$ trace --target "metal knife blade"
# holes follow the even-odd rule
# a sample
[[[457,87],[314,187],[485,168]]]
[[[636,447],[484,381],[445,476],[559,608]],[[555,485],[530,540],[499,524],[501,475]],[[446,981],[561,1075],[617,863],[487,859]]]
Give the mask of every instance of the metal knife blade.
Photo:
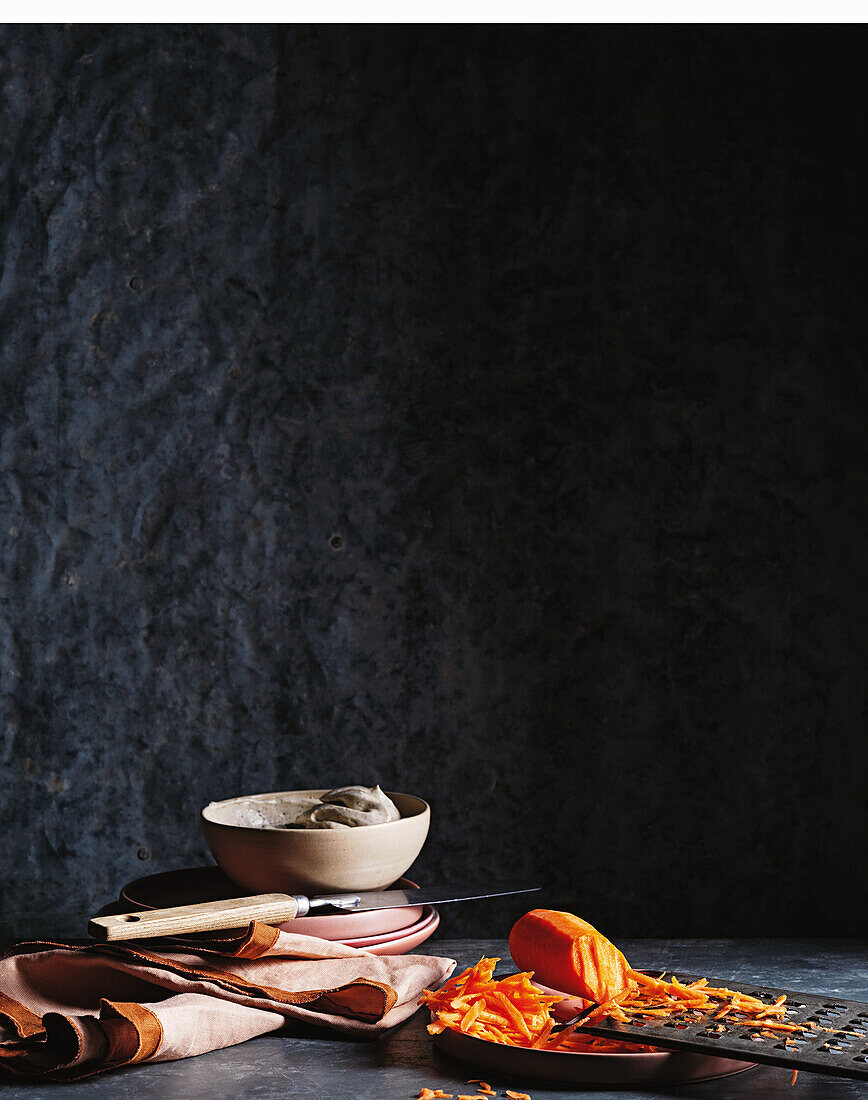
[[[445,904],[459,901],[484,899],[539,891],[540,887],[516,882],[500,882],[483,887],[471,884],[461,884],[443,887],[433,887],[404,890],[366,891],[355,894],[321,895],[308,898],[310,909],[328,906],[345,911],[365,911],[421,905]]]

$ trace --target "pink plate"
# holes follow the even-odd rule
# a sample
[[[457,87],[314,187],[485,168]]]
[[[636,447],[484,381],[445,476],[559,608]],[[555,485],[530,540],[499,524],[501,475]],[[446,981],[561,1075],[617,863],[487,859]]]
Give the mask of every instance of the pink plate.
[[[420,920],[407,928],[388,932],[380,935],[369,937],[357,937],[339,940],[346,945],[366,949],[376,945],[407,936],[411,936],[434,924],[435,921],[439,922],[439,918],[434,909],[427,905],[423,911],[423,915]]]
[[[376,955],[398,955],[412,951],[431,936],[439,924],[439,913],[434,909],[432,919],[414,932],[409,934],[403,931],[399,931],[394,938],[363,948],[363,950]]]
[[[284,930],[346,943],[348,936],[352,939],[378,936],[409,928],[417,924],[426,910],[420,905],[353,913],[344,913],[317,915],[316,913],[279,926]],[[401,878],[393,886],[399,889],[416,889],[419,885],[405,878]]]
[[[754,1063],[695,1053],[666,1051],[621,1053],[550,1051],[502,1045],[447,1029],[433,1038],[435,1043],[446,1053],[462,1061],[490,1070],[523,1077],[591,1085],[616,1085],[694,1082],[732,1075],[754,1067]],[[544,992],[567,998],[553,1007],[552,1014],[565,1019],[583,1010],[587,1002],[534,982]]]

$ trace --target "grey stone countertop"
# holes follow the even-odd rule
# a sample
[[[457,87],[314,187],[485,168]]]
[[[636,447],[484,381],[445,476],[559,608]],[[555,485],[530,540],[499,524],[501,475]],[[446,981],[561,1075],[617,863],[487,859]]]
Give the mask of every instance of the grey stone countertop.
[[[4,1099],[54,1097],[128,1097],[140,1100],[259,1098],[266,1100],[412,1100],[425,1085],[456,1095],[473,1092],[467,1078],[484,1077],[502,1097],[507,1088],[529,1093],[533,1100],[564,1100],[568,1095],[626,1100],[632,1097],[655,1098],[821,1097],[825,1099],[868,1097],[868,1082],[800,1072],[794,1086],[787,1070],[762,1065],[737,1075],[702,1083],[612,1089],[550,1084],[499,1077],[490,1071],[476,1071],[439,1053],[426,1031],[427,1015],[421,1011],[408,1022],[374,1043],[332,1038],[327,1032],[267,1037],[182,1061],[141,1066],[72,1084],[41,1083],[0,1085]],[[634,966],[673,968],[737,982],[750,982],[868,1001],[868,940],[634,940],[619,943]],[[461,969],[485,955],[509,959],[506,941],[476,940],[432,940],[422,949],[428,953],[453,957]]]

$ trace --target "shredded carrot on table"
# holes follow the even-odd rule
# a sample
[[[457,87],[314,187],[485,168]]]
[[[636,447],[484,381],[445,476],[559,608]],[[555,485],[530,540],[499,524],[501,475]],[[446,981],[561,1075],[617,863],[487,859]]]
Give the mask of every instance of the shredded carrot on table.
[[[805,1031],[805,1026],[787,1023],[785,995],[769,1005],[758,998],[724,988],[711,988],[705,978],[686,984],[677,979],[653,978],[629,968],[629,987],[610,1000],[595,1007],[584,1020],[553,1034],[552,1006],[565,998],[547,995],[531,981],[532,973],[519,973],[496,981],[492,974],[499,959],[483,958],[473,967],[450,979],[439,991],[424,990],[420,1002],[428,1006],[433,1017],[427,1031],[435,1035],[449,1029],[500,1044],[576,1053],[624,1053],[652,1051],[651,1046],[596,1037],[582,1032],[582,1026],[606,1019],[639,1025],[664,1018],[694,1023],[704,1021],[721,1031],[732,1025],[754,1027],[760,1037],[763,1033]],[[479,1083],[481,1092],[493,1094],[486,1082]]]

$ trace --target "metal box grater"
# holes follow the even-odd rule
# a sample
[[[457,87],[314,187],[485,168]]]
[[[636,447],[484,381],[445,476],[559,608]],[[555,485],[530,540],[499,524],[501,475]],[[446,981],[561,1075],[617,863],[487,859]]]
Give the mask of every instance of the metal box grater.
[[[786,998],[786,1022],[805,1026],[809,1030],[793,1035],[794,1042],[784,1044],[785,1033],[767,1032],[764,1036],[760,1025],[734,1025],[725,1019],[713,1023],[709,1014],[694,1020],[656,1020],[632,1021],[627,1024],[611,1021],[579,1026],[584,1033],[677,1051],[714,1052],[722,1057],[847,1077],[868,1078],[868,1003],[753,985],[708,979],[709,986],[721,985],[771,1003],[783,994]],[[686,984],[696,981],[698,977],[675,972],[677,979]],[[673,973],[642,968],[643,972],[655,977]],[[715,1030],[722,1023],[723,1031]]]

